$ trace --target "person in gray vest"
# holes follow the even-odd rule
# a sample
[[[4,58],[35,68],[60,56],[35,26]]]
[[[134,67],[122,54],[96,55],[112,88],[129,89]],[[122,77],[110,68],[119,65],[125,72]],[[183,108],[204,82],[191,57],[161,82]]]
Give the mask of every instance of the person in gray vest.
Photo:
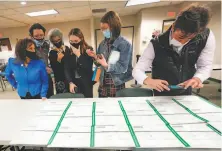
[[[48,83],[49,85],[47,94],[47,98],[48,98],[54,94],[53,87],[53,83],[52,78],[53,72],[49,64],[49,54],[50,44],[48,40],[45,40],[45,34],[46,30],[42,25],[38,23],[34,23],[29,29],[29,34],[33,41],[35,42],[36,46],[36,52],[37,54],[44,63],[45,63],[47,72],[48,74]]]
[[[193,4],[181,11],[178,15],[174,23],[166,32],[151,40],[135,67],[133,71],[133,77],[137,80],[139,84],[143,84],[146,85],[154,90],[154,95],[159,96],[191,95],[192,91],[192,88],[199,88],[203,87],[203,81],[209,78],[212,68],[213,59],[215,48],[215,38],[213,33],[207,26],[211,18],[210,9],[204,6],[202,6],[195,4]],[[152,78],[146,76],[145,71],[148,71],[152,66]]]

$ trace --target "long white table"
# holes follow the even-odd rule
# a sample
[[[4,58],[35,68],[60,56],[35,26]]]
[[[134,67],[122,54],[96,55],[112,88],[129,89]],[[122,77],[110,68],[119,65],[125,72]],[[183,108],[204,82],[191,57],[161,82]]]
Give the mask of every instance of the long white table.
[[[135,149],[140,150],[144,149],[155,150],[180,150],[188,148],[195,151],[204,150],[219,151],[221,147],[221,142],[222,120],[221,109],[195,96],[186,96],[182,97],[158,97],[124,98],[75,99],[53,100],[49,100],[44,102],[40,100],[0,100],[0,119],[3,119],[0,125],[0,144],[7,145],[9,144],[14,145],[51,147],[78,148],[96,148]]]

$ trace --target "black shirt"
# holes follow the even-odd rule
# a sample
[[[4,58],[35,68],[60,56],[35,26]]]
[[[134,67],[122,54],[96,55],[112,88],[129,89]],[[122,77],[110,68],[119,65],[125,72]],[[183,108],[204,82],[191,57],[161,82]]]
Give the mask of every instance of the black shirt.
[[[52,69],[54,73],[55,80],[56,82],[61,81],[63,81],[64,83],[65,79],[64,64],[65,54],[70,52],[70,51],[69,47],[65,46],[65,53],[64,51],[62,52],[64,55],[64,56],[61,60],[61,62],[59,62],[57,61],[58,55],[57,53],[59,52],[56,50],[51,50],[49,54],[49,58]]]

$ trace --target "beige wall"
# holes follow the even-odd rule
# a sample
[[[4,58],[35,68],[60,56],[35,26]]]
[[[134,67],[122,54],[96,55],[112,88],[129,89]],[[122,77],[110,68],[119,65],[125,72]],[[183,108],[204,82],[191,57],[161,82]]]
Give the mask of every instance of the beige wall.
[[[140,49],[139,54],[142,54],[144,50],[147,46],[149,42],[152,37],[151,38],[153,30],[158,30],[162,31],[162,26],[163,20],[170,19],[172,19],[167,16],[167,12],[169,11],[173,11],[178,12],[178,5],[172,5],[174,6],[159,7],[143,9],[142,12],[141,32],[140,38]],[[146,43],[141,42],[143,41],[146,41]]]
[[[69,45],[68,35],[69,31],[73,28],[80,28],[82,31],[85,37],[86,41],[90,44],[91,44],[90,20],[82,20],[80,21],[65,22],[61,23],[45,24],[43,24],[47,31],[47,32],[51,29],[54,28],[58,28],[63,32],[64,36],[64,40],[65,44]],[[8,37],[10,40],[12,46],[14,49],[15,43],[16,45],[16,40],[17,38],[20,39],[27,37],[29,37],[28,31],[29,27],[25,26],[27,27],[20,27],[12,28],[0,29],[0,33],[3,33],[4,37]],[[47,33],[45,34],[47,35]]]

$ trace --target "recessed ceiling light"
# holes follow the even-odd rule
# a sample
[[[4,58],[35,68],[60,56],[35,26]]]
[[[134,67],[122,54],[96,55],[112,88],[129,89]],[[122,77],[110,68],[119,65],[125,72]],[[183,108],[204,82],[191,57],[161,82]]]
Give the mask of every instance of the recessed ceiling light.
[[[19,3],[22,5],[26,5],[27,3],[28,2],[23,1]]]
[[[32,17],[39,16],[49,15],[58,14],[58,12],[56,10],[52,9],[53,10],[48,10],[35,12],[27,13],[25,14]]]
[[[125,5],[128,6],[139,5],[151,3],[158,2],[160,2],[160,0],[128,0],[127,4]]]

